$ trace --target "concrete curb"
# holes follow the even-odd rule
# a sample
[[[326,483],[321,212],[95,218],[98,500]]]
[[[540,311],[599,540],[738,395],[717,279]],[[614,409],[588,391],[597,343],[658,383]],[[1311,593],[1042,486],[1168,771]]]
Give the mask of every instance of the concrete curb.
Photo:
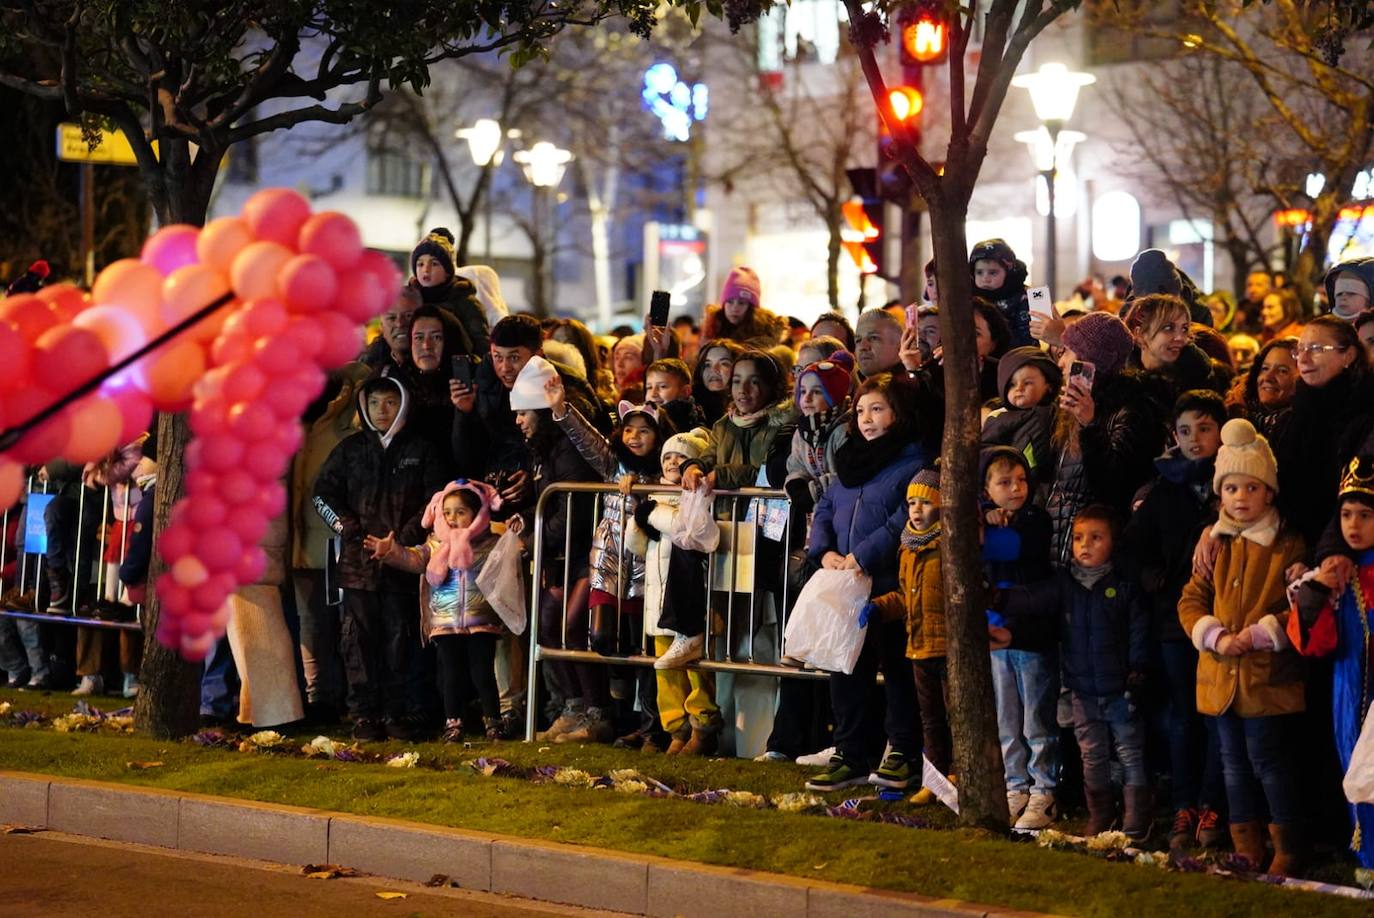
[[[437,874],[447,874],[463,888],[590,908],[672,918],[761,918],[772,914],[800,918],[966,918],[1033,914],[957,901],[604,850],[389,819],[100,782],[0,771],[0,822],[201,853],[235,856],[284,864],[331,863],[386,877],[422,882]]]

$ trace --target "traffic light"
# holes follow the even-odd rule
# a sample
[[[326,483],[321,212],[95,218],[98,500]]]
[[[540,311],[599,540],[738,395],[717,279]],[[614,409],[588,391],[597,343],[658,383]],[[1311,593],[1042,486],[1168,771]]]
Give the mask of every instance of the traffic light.
[[[900,61],[904,69],[942,61],[947,52],[947,24],[941,11],[925,4],[912,8],[904,9],[898,20],[900,40]]]
[[[859,168],[846,171],[855,195],[840,207],[846,224],[841,231],[842,244],[862,274],[884,274],[884,249],[886,244],[884,229],[886,202],[877,195],[877,175],[874,169]]]
[[[911,187],[910,179],[905,170],[894,155],[895,140],[890,131],[887,118],[880,116],[878,128],[878,153],[877,182],[879,195],[903,203]],[[919,146],[920,135],[921,113],[924,107],[924,97],[920,70],[909,73],[906,83],[889,88],[886,102],[887,116],[906,127],[914,142]]]

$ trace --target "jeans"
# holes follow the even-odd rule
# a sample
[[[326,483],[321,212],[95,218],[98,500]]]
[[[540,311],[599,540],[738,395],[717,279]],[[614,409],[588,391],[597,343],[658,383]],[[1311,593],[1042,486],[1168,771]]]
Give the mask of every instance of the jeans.
[[[419,620],[416,597],[409,593],[362,590],[344,588],[341,646],[348,685],[348,709],[355,718],[417,716],[422,713],[420,669],[418,663],[420,645]]]
[[[341,706],[345,696],[345,682],[340,652],[341,606],[327,604],[324,571],[317,569],[297,569],[291,573],[300,625],[300,645],[303,662],[307,702]]]
[[[47,654],[42,646],[39,622],[6,618],[0,618],[0,665],[12,678],[27,673],[29,678],[40,681],[49,677],[50,673]]]
[[[835,719],[835,741],[837,753],[856,768],[869,766],[865,740],[869,695],[876,690],[876,673],[883,671],[886,706],[884,727],[893,751],[915,761],[922,751],[917,726],[919,716],[912,667],[905,657],[906,639],[904,622],[870,623],[860,655],[851,674],[833,673],[830,679],[831,700]]]
[[[992,651],[991,663],[1000,741],[1003,755],[1007,791],[1053,794],[1057,787],[1059,767],[1059,731],[1056,714],[1059,693],[1058,664],[1054,655],[1014,649]]]
[[[227,637],[222,636],[205,661],[201,689],[200,713],[204,717],[213,717],[227,720],[233,716],[237,707],[240,682]]]
[[[1110,786],[1110,759],[1113,748],[1125,774],[1125,786],[1144,786],[1148,784],[1148,771],[1145,764],[1143,718],[1124,694],[1092,696],[1073,691],[1071,695],[1075,733],[1083,766],[1085,789],[1102,790]]]
[[[1300,822],[1300,809],[1292,760],[1284,745],[1289,732],[1290,717],[1278,716],[1243,718],[1229,711],[1215,718],[1220,746],[1230,819],[1233,824],[1262,821],[1266,801],[1271,822],[1282,825]]]
[[[1226,795],[1215,718],[1201,716],[1196,710],[1196,691],[1198,652],[1189,641],[1165,641],[1157,645],[1166,683],[1167,700],[1165,722],[1169,749],[1172,801],[1174,809],[1206,806],[1216,809],[1221,808]]]

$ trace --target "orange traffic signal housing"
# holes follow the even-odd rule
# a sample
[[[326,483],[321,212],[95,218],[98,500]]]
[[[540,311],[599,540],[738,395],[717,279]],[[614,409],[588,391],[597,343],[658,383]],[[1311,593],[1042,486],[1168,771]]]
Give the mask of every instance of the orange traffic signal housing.
[[[901,22],[900,33],[901,63],[905,66],[934,63],[945,56],[947,49],[947,27],[945,22],[935,14],[928,12],[922,12]]]

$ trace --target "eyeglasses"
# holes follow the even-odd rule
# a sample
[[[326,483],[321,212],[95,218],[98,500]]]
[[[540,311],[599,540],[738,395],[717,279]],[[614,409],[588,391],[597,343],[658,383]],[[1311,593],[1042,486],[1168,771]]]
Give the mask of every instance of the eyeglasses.
[[[1296,349],[1297,353],[1315,357],[1334,352],[1342,352],[1349,349],[1349,345],[1337,345],[1321,344],[1311,343],[1313,344],[1299,345]]]

